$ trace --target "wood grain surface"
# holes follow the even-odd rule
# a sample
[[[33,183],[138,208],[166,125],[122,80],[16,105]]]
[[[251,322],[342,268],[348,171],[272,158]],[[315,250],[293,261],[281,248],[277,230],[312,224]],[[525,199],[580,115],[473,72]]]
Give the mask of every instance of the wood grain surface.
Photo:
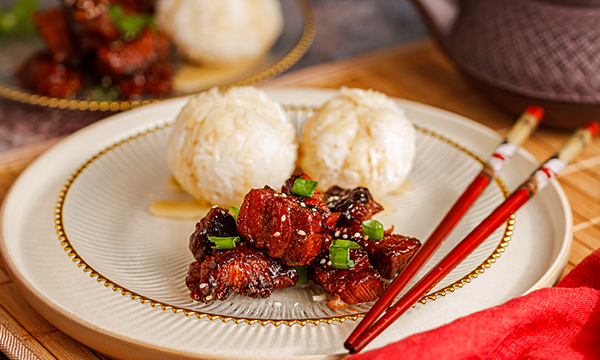
[[[513,118],[499,110],[472,90],[449,61],[431,41],[426,40],[381,50],[350,59],[329,63],[292,72],[266,83],[265,87],[280,86],[334,88],[344,86],[378,90],[392,96],[427,104],[465,116],[504,134],[512,124]],[[600,141],[587,149],[558,178],[571,203],[574,220],[574,240],[569,262],[565,270],[565,274],[600,245]],[[33,310],[16,290],[2,264],[0,264],[0,317],[45,359],[106,359],[102,355],[91,350],[59,331]],[[60,139],[55,139],[0,153],[0,200],[6,195],[10,185],[29,163]],[[570,133],[542,127],[523,147],[540,161],[551,155]]]

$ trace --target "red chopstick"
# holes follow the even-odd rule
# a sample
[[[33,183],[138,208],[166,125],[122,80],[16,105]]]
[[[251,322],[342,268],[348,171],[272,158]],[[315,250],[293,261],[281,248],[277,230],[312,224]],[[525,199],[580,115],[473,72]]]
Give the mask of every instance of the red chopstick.
[[[344,346],[353,353],[361,350],[415,303],[463,260],[504,222],[533,196],[550,183],[552,179],[590,143],[597,137],[600,130],[600,125],[594,121],[579,129],[565,142],[557,152],[542,165],[524,182],[500,205],[456,246],[421,279],[392,307],[374,324],[366,331],[355,338],[351,342],[347,341]]]
[[[482,170],[474,179],[422,246],[407,265],[391,284],[386,291],[374,305],[348,338],[346,344],[352,344],[370,326],[374,323],[379,316],[384,312],[408,283],[421,269],[454,227],[487,186],[496,174],[507,164],[523,142],[529,138],[543,117],[544,111],[541,107],[532,105],[527,108],[515,123],[503,141],[488,159]]]

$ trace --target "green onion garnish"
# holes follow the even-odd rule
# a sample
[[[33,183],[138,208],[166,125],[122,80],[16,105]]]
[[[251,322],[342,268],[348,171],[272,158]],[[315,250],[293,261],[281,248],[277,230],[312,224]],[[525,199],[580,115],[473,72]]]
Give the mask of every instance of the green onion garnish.
[[[376,220],[371,219],[362,222],[362,228],[363,232],[369,239],[374,240],[381,240],[384,236],[384,231],[382,223]]]
[[[362,248],[359,244],[354,241],[348,240],[336,239],[332,241],[332,246],[343,247],[347,247],[351,249],[362,249]]]
[[[216,250],[233,249],[241,240],[239,236],[229,237],[218,237],[208,236],[209,241],[210,241],[216,245],[212,246],[211,247],[211,248]]]
[[[111,5],[109,8],[109,12],[114,23],[124,35],[127,38],[134,38],[147,26],[154,28],[156,28],[156,24],[152,15],[137,13],[125,14],[123,8],[118,5]]]
[[[308,271],[308,266],[296,266],[294,267],[298,275],[298,280],[297,284],[307,284],[308,280],[308,276],[307,269]]]
[[[360,246],[352,241],[346,240],[334,240],[329,248],[330,252],[330,256],[331,266],[338,269],[352,269],[355,265],[355,261],[350,259],[350,249],[360,248]]]
[[[13,2],[14,5],[9,9],[0,9],[0,35],[10,35],[18,33],[28,32],[34,30],[34,25],[32,19],[32,15],[38,7],[38,0],[18,0]]]
[[[312,197],[316,190],[318,182],[301,178],[297,178],[294,182],[291,190],[292,194],[308,197]]]
[[[239,214],[240,207],[238,206],[231,206],[228,210],[234,214],[234,218],[236,221]]]
[[[101,85],[96,86],[92,89],[90,94],[92,99],[98,101],[113,101],[119,99],[119,92],[117,88],[113,86],[107,85]]]

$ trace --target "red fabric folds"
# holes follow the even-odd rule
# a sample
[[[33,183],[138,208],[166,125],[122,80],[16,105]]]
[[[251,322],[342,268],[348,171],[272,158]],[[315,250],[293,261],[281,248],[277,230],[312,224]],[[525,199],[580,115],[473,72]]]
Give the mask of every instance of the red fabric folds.
[[[432,330],[414,335],[400,341],[381,348],[354,355],[347,360],[396,359],[531,359],[600,359],[600,248],[584,260],[553,288],[540,289],[529,294],[509,301],[504,304],[458,319],[448,324]]]

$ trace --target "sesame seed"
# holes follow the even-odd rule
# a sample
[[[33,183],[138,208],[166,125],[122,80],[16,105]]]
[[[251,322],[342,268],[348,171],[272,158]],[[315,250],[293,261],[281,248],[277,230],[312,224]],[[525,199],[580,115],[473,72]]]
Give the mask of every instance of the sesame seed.
[[[284,193],[283,193],[280,195],[284,198],[287,198],[287,195]]]
[[[212,295],[209,295],[205,297],[205,300],[208,301],[212,300],[213,296],[212,298]]]
[[[278,237],[282,234],[281,233],[277,231],[277,233],[276,231],[273,235],[274,237]]]
[[[299,230],[297,233],[302,236],[305,236],[306,234],[306,232],[302,230]]]
[[[348,237],[348,235],[347,234],[343,234],[342,237],[343,239],[347,239]]]
[[[325,264],[326,263],[326,259],[321,259],[320,264]]]
[[[339,237],[340,235],[340,231],[338,231],[340,230],[336,231],[334,235],[335,237]]]
[[[364,237],[364,240],[368,240],[369,238],[368,234],[367,236],[366,234]]]
[[[316,302],[325,300],[326,299],[326,295],[324,294],[320,294],[318,295],[314,295],[312,296],[312,300]]]
[[[357,231],[354,235],[355,239],[356,238],[360,237],[361,234],[358,232]]]
[[[199,286],[200,289],[202,289],[208,286],[208,284],[206,283],[201,283]]]
[[[286,219],[286,215],[282,215],[281,220],[281,221],[285,221]]]
[[[302,207],[306,207],[306,204],[304,202],[300,202],[300,206]]]
[[[328,266],[331,266],[332,264],[331,260],[330,262],[329,260],[327,263]]]

